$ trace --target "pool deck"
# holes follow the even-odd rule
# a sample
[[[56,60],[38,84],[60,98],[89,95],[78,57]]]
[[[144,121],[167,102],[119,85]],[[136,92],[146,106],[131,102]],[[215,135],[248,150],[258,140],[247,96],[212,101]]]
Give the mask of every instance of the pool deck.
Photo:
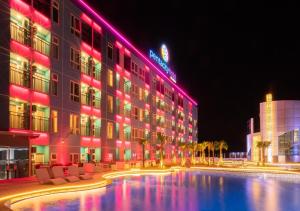
[[[93,179],[89,180],[82,180],[78,182],[59,185],[40,185],[35,177],[19,178],[21,179],[4,180],[0,181],[0,210],[10,210],[7,206],[12,203],[29,198],[43,195],[47,195],[56,193],[80,191],[104,187],[111,184],[111,179],[123,176],[155,175],[169,174],[175,171],[186,170],[195,170],[212,172],[252,174],[254,175],[263,174],[273,175],[277,177],[283,177],[287,176],[292,178],[296,178],[300,180],[300,171],[288,170],[278,167],[221,167],[199,166],[195,166],[190,168],[176,167],[162,169],[156,168],[148,169],[136,169],[117,171],[108,171],[96,173],[93,174]]]

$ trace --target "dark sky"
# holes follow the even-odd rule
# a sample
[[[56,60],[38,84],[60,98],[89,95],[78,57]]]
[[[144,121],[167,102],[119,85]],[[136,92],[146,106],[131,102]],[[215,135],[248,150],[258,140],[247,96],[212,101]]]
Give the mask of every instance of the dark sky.
[[[264,95],[271,90],[275,99],[300,99],[300,79],[299,75],[300,41],[300,28],[299,5],[285,1],[268,3],[262,0],[256,2],[243,0],[239,1],[230,0],[222,2],[203,0],[199,1],[159,0],[144,1],[138,0],[87,0],[91,5],[103,15],[140,49],[147,53],[149,48],[158,49],[162,42],[167,43],[171,56],[171,62],[176,73],[178,83],[185,89],[199,102],[199,140],[213,140],[224,139],[229,143],[230,151],[245,151],[245,138],[247,129],[246,124],[248,119],[254,116],[258,121],[259,103],[264,100]]]

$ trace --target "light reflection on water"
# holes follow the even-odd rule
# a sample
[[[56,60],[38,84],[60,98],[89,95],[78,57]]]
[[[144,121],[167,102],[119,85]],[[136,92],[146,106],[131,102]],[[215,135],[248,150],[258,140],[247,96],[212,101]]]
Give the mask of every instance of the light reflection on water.
[[[36,198],[20,202],[12,206],[12,210],[44,211],[79,210],[83,211],[106,210],[110,211],[119,210],[128,210],[157,211],[164,210],[177,211],[194,210],[213,211],[217,210],[224,211],[287,211],[300,210],[300,183],[285,182],[269,178],[235,176],[198,172],[180,172],[165,176],[148,176],[128,177],[115,180],[112,185],[101,189],[46,196]]]

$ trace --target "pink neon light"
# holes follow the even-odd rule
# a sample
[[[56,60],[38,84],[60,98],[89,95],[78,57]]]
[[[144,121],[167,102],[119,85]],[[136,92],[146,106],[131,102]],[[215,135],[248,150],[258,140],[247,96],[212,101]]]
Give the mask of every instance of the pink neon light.
[[[35,23],[37,23],[42,26],[48,29],[52,28],[51,27],[51,21],[45,16],[36,10],[34,10],[32,18]]]
[[[148,123],[146,123],[145,126],[148,130],[150,128],[150,124]]]
[[[100,33],[102,33],[102,29],[99,25],[94,22],[93,24],[93,28]]]
[[[148,109],[150,109],[150,105],[149,104],[145,104],[145,108]]]
[[[102,17],[97,13],[86,3],[82,0],[77,0],[78,3],[87,10],[93,15],[103,24],[114,34],[127,45],[132,49],[141,57],[151,66],[163,77],[168,81],[177,89],[181,92],[190,100],[196,105],[197,105],[197,102],[192,99],[187,93],[183,91],[183,89],[178,86],[155,65],[142,53],[136,48],[122,35],[113,27]]]
[[[101,61],[102,57],[101,58],[101,53],[95,49],[93,49],[92,52],[92,56],[96,59],[100,61]]]
[[[122,71],[121,65],[120,67],[117,63],[116,65],[116,70],[120,72]]]
[[[92,108],[90,106],[82,105],[81,106],[81,112],[82,114],[91,115]]]
[[[117,41],[116,42],[116,46],[121,49],[123,47],[121,43]]]
[[[130,123],[130,119],[127,117],[125,117],[125,121],[126,123]]]
[[[127,94],[125,94],[125,98],[128,100],[130,100],[130,96]]]
[[[122,92],[120,90],[116,90],[116,92],[117,96],[122,97]]]
[[[148,72],[150,70],[148,66],[146,65],[145,64],[145,68]]]
[[[37,104],[48,105],[50,104],[50,100],[49,95],[42,93],[34,91],[32,93],[32,102]]]
[[[122,143],[122,141],[118,140],[116,140],[116,143],[117,147],[121,147]]]
[[[29,5],[28,5],[24,2],[20,0],[10,0],[10,7],[20,12],[26,16],[29,16],[31,14],[30,7]]]
[[[29,89],[15,85],[13,85],[11,84],[9,88],[10,90],[10,95],[11,97],[21,99],[25,101],[29,101],[30,97],[30,93]]]
[[[81,19],[91,26],[92,26],[92,19],[87,16],[86,14],[82,13],[81,18]]]
[[[96,108],[92,108],[92,115],[97,117],[101,117],[101,110]]]
[[[98,89],[101,89],[101,82],[95,79],[92,79],[92,81],[91,86],[92,86]]]
[[[125,76],[129,78],[130,78],[131,75],[129,71],[125,70]]]
[[[15,52],[24,57],[28,59],[31,59],[31,52],[30,48],[17,42],[18,41],[11,40],[10,45],[11,51],[14,52]]]
[[[84,141],[91,141],[91,137],[81,137],[81,140]]]
[[[131,56],[131,54],[129,50],[125,48],[125,50],[124,51],[127,56]]]
[[[39,137],[35,138],[30,138],[31,144],[36,145],[49,145],[49,135],[46,133],[36,133],[39,134]]]
[[[92,138],[92,141],[95,142],[101,142],[101,139],[99,138]]]
[[[83,73],[81,73],[81,82],[86,83],[84,84],[90,85],[92,80],[93,79],[89,76]]]
[[[145,86],[148,91],[150,88],[150,87],[147,83]]]
[[[131,145],[130,141],[125,141],[125,146],[130,146]]]
[[[85,42],[81,42],[81,50],[85,52],[90,55],[92,55],[92,47],[86,43]]]
[[[117,122],[122,121],[122,117],[120,115],[116,115],[116,120],[119,121]]]
[[[40,64],[48,68],[50,67],[50,61],[49,57],[36,51],[34,51],[33,54],[33,58],[35,62]]]

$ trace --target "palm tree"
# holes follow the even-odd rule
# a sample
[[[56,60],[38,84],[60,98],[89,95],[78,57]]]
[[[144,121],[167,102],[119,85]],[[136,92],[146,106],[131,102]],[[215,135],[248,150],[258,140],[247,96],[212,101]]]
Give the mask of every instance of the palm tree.
[[[157,132],[157,137],[160,144],[160,148],[159,146],[160,152],[160,166],[163,167],[163,154],[164,146],[166,143],[166,136],[160,132],[158,134]]]
[[[182,152],[181,161],[181,165],[184,165],[185,163],[185,152],[187,148],[188,144],[187,146],[187,143],[183,142],[179,142],[179,144],[178,145]]]
[[[217,150],[219,146],[219,142],[217,141],[213,141],[212,144],[211,148],[213,157],[213,163],[214,165],[215,151],[216,150]]]
[[[192,164],[195,164],[195,154],[198,148],[198,143],[195,141],[194,141],[190,143],[189,142],[188,146],[192,153]]]
[[[260,155],[261,153],[261,159],[260,159],[262,162],[263,167],[265,164],[265,149],[269,147],[271,144],[271,142],[269,141],[259,141],[258,143],[257,141],[257,146],[260,150],[261,151]]]
[[[141,146],[142,144],[142,155],[143,169],[145,166],[144,164],[145,160],[145,146],[148,142],[147,139],[143,138],[138,138],[138,142]]]
[[[219,161],[219,163],[222,163],[223,161],[222,150],[225,149],[223,150],[228,150],[228,146],[227,143],[223,140],[222,139],[219,143],[218,147],[220,155],[218,156],[220,156]]]
[[[210,165],[210,151],[211,153],[212,145],[213,145],[212,142],[208,141],[207,143],[208,157],[208,165]]]

